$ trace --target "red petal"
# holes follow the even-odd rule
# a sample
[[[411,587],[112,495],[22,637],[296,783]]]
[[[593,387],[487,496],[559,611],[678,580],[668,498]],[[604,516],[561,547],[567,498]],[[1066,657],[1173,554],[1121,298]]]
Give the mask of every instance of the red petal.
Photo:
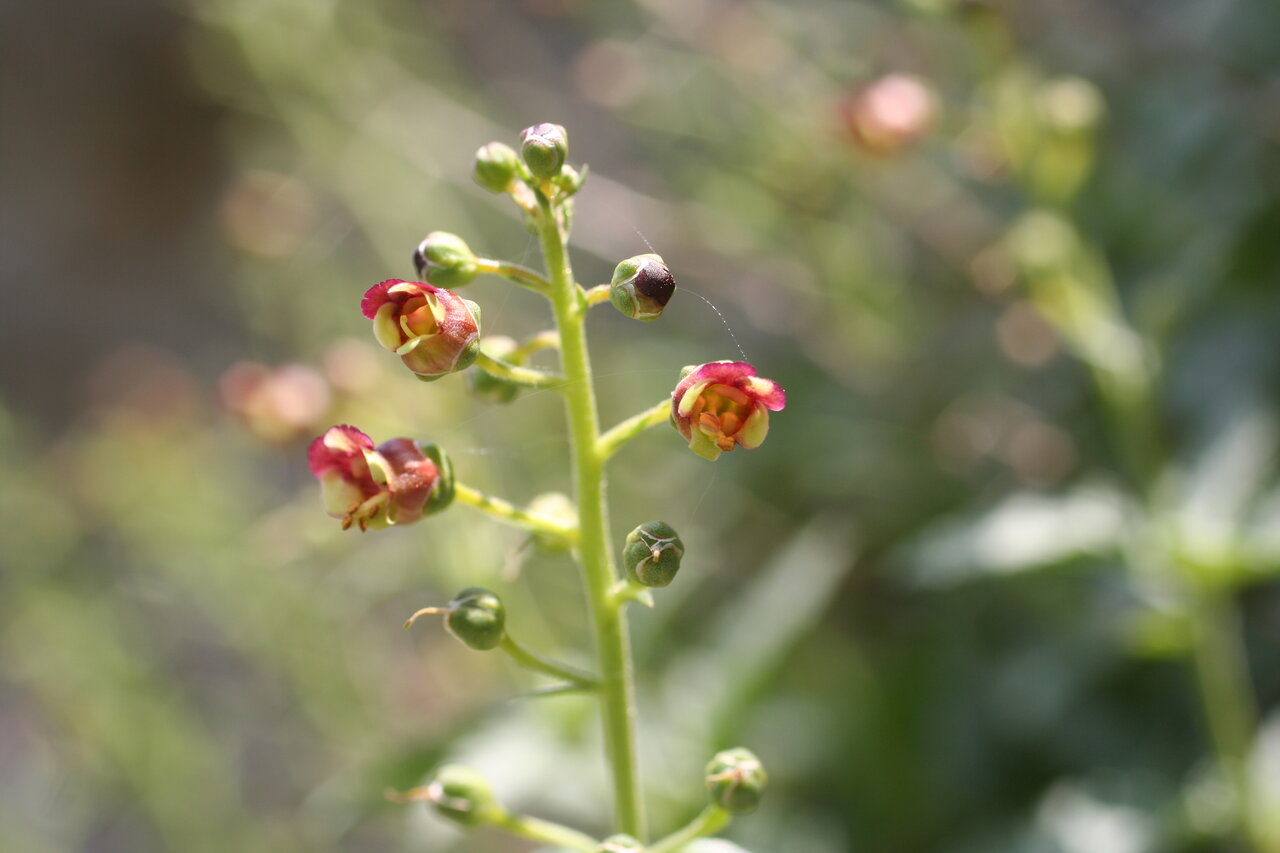
[[[384,304],[391,301],[403,301],[394,298],[387,292],[394,286],[404,284],[409,284],[426,292],[435,293],[447,292],[426,283],[409,281],[397,279],[389,279],[378,283],[367,290],[361,302],[361,310],[366,319],[374,319],[379,308]]]
[[[345,474],[350,475],[350,460],[364,449],[373,449],[373,443],[370,437],[357,428],[349,425],[336,425],[327,430],[325,434],[313,440],[308,448],[308,461],[312,473],[318,477],[327,471],[337,468]],[[336,432],[344,436],[356,445],[356,449],[347,452],[329,447],[325,442],[325,438]]]
[[[781,411],[785,406],[786,398],[784,389],[775,381],[758,377],[752,377],[740,386],[759,402],[768,409],[774,411]]]

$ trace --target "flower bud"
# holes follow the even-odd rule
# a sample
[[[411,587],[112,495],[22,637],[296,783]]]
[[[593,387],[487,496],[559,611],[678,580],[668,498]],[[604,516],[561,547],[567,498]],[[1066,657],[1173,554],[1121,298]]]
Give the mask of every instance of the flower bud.
[[[690,449],[712,462],[723,452],[732,451],[736,445],[748,450],[758,447],[766,437],[769,426],[769,411],[781,411],[785,405],[785,392],[776,382],[756,376],[754,367],[745,362],[720,361],[687,368],[672,395],[672,423],[689,442]]]
[[[555,178],[559,173],[567,158],[567,134],[562,125],[543,123],[525,129],[520,133],[521,145],[521,156],[533,175],[544,180]]]
[[[485,778],[475,769],[459,765],[446,765],[438,769],[432,781],[427,787],[427,797],[441,815],[464,826],[471,827],[486,823],[496,811],[496,805],[491,788]]]
[[[597,848],[597,853],[643,853],[644,849],[643,843],[628,834],[616,834],[604,839]]]
[[[516,180],[519,170],[519,161],[516,152],[507,145],[497,142],[491,142],[481,147],[476,153],[473,169],[473,178],[478,185],[494,193],[503,193],[508,191],[512,183]]]
[[[363,315],[372,321],[375,338],[385,348],[399,355],[406,366],[421,378],[432,379],[469,367],[478,355],[480,319],[477,306],[447,290],[424,283],[391,279],[379,283],[367,291],[361,303]]]
[[[733,814],[744,814],[756,809],[767,783],[767,775],[759,759],[751,752],[743,747],[718,752],[706,767],[706,782],[712,803]]]
[[[670,584],[678,571],[684,552],[684,545],[673,528],[661,521],[651,521],[636,527],[626,538],[623,550],[623,561],[629,577],[638,584],[648,587],[664,587]]]
[[[560,174],[555,178],[555,183],[562,196],[567,197],[576,194],[581,188],[585,180],[586,166],[582,172],[567,164],[562,167]]]
[[[469,587],[458,593],[450,603],[444,620],[447,630],[470,648],[483,651],[495,648],[501,643],[505,630],[505,608],[496,594],[482,587]]]
[[[451,463],[441,449],[434,445],[421,445],[407,438],[390,439],[375,448],[369,436],[351,425],[333,426],[310,444],[308,455],[311,471],[320,481],[327,514],[342,519],[343,530],[355,525],[362,530],[411,523],[445,508],[452,501],[454,489]]]
[[[513,381],[486,372],[481,366],[467,374],[470,380],[471,391],[477,396],[487,398],[499,403],[509,403],[515,400],[521,390],[521,386]],[[507,361],[510,354],[517,349],[517,343],[511,338],[504,336],[492,336],[484,339],[481,343],[481,350],[491,358]]]
[[[659,317],[676,289],[674,278],[660,256],[656,254],[643,254],[623,261],[615,268],[610,289],[610,299],[615,308],[626,316],[643,321],[650,321]]]
[[[414,252],[413,261],[417,274],[438,287],[455,288],[463,286],[471,282],[477,274],[477,263],[476,256],[465,242],[458,236],[448,232],[437,231],[427,235]]]

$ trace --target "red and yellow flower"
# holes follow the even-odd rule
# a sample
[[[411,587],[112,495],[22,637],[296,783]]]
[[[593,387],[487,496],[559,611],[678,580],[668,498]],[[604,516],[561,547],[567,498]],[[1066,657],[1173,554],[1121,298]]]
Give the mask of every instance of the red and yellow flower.
[[[718,361],[688,369],[672,394],[672,423],[689,442],[689,447],[697,454],[713,461],[736,446],[751,450],[764,442],[769,426],[769,411],[781,411],[785,405],[785,392],[776,382],[756,376],[754,368],[746,362]]]
[[[365,293],[361,306],[364,316],[373,321],[374,336],[382,346],[400,356],[407,367],[420,377],[432,379],[464,369],[473,363],[479,351],[479,309],[475,304],[447,290],[425,283],[391,279],[376,284]]]
[[[447,457],[434,445],[423,446],[408,438],[393,438],[375,447],[371,438],[360,430],[347,424],[332,427],[311,443],[307,454],[311,471],[320,480],[325,508],[329,515],[342,519],[343,530],[357,525],[361,530],[411,523],[446,507],[453,497],[452,475]]]

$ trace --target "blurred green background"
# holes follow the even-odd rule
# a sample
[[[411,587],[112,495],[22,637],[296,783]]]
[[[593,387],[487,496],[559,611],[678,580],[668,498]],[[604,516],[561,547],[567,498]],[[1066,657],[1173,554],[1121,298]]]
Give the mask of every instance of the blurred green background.
[[[578,277],[590,285],[651,243],[683,287],[658,323],[638,325],[603,307],[590,322],[606,424],[669,394],[681,365],[744,355],[790,394],[765,447],[705,464],[665,427],[642,437],[613,464],[616,535],[659,515],[679,529],[689,550],[679,581],[633,618],[641,676],[643,757],[657,830],[671,830],[701,807],[701,765],[716,748],[747,743],[771,771],[770,796],[728,835],[754,853],[1041,851],[1111,853],[1280,850],[1280,500],[1275,464],[1280,390],[1280,6],[1245,0],[914,1],[224,0],[0,3],[0,214],[0,849],[8,852],[527,850],[490,832],[464,838],[422,809],[385,801],[447,758],[481,766],[510,805],[600,832],[606,809],[593,709],[583,698],[522,698],[537,682],[493,656],[470,652],[430,623],[401,631],[406,615],[475,582],[501,590],[522,641],[588,664],[580,591],[571,565],[463,507],[406,529],[346,535],[324,514],[303,457],[306,441],[334,421],[443,443],[464,481],[521,502],[568,485],[563,419],[554,394],[526,395],[507,407],[472,398],[462,378],[421,386],[373,341],[357,300],[378,279],[412,276],[410,253],[428,230],[457,231],[482,254],[536,264],[536,244],[507,205],[470,184],[471,152],[542,120],[569,128],[571,162],[591,165],[573,233]],[[483,304],[486,332],[528,336],[550,323],[542,301],[499,280],[479,280],[464,295]]]

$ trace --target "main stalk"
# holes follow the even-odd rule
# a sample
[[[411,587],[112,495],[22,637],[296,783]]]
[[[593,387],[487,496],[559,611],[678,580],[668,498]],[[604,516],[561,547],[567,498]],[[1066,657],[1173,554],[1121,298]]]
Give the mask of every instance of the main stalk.
[[[586,304],[574,279],[557,216],[548,200],[539,192],[539,239],[552,288],[551,297],[560,340],[564,386],[579,525],[578,556],[588,594],[601,684],[599,691],[606,757],[612,774],[615,799],[615,819],[618,831],[647,841],[636,754],[634,682],[625,610],[612,599],[609,591],[617,579],[609,538],[605,456],[599,448],[599,423],[585,330]]]

